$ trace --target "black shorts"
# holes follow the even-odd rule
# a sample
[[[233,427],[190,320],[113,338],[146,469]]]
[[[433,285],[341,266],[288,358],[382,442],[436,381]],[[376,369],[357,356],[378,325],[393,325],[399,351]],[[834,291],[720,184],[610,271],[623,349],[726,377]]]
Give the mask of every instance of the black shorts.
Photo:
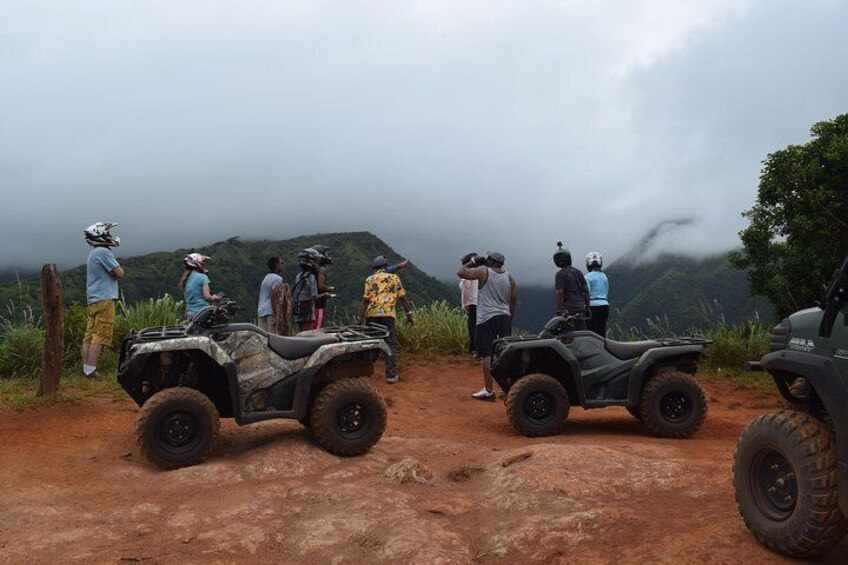
[[[499,338],[511,335],[511,316],[507,315],[497,315],[482,323],[476,325],[475,338],[475,345],[478,356],[483,357],[491,357],[493,353],[493,342]]]

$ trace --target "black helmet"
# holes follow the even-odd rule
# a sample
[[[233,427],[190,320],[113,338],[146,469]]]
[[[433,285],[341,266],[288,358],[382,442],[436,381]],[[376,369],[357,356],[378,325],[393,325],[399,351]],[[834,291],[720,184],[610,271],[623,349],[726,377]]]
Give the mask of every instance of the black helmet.
[[[372,269],[385,268],[388,264],[388,260],[383,256],[381,255],[374,258],[372,262]]]
[[[299,266],[306,269],[316,271],[320,263],[321,254],[313,248],[307,248],[299,252],[297,257]]]
[[[504,255],[498,252],[488,252],[487,257],[487,263],[496,267],[500,267],[504,265],[505,261]]]
[[[480,255],[474,252],[472,252],[464,255],[461,259],[461,264],[464,265],[471,261],[474,258],[479,256]]]
[[[562,268],[567,267],[572,265],[572,260],[570,251],[562,247],[562,242],[557,242],[558,250],[553,254],[553,259],[556,266]]]
[[[332,259],[328,254],[330,247],[323,245],[315,245],[310,248],[314,250],[320,255],[319,264],[322,265],[326,265],[332,263]]]

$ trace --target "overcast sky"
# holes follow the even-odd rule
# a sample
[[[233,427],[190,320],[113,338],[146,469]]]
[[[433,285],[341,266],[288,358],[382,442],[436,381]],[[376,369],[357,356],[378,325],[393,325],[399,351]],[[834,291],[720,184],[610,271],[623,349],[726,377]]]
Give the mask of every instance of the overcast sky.
[[[58,261],[63,267],[82,263],[87,252],[81,230],[98,219],[118,221],[124,255],[203,244],[231,237],[278,238],[318,232],[367,230],[375,233],[430,273],[447,277],[467,250],[500,250],[520,280],[548,281],[555,242],[562,239],[578,257],[599,249],[609,260],[621,255],[663,219],[693,219],[659,239],[660,248],[702,254],[732,248],[744,223],[739,213],[754,202],[761,162],[770,151],[809,140],[809,126],[848,110],[848,3],[839,0],[767,1],[398,1],[83,1],[0,0],[0,268]]]

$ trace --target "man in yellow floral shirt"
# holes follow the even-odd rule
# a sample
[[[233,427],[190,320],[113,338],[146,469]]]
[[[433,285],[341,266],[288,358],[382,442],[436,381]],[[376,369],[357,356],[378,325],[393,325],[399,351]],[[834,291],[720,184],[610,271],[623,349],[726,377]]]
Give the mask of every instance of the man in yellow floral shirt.
[[[379,324],[388,328],[389,334],[386,341],[393,354],[386,359],[386,378],[388,383],[395,383],[399,381],[396,362],[396,352],[397,346],[395,332],[396,304],[399,300],[406,313],[407,322],[412,325],[414,321],[411,304],[408,299],[400,279],[397,275],[386,271],[388,262],[384,256],[377,256],[371,264],[375,272],[366,279],[360,319],[369,324]]]

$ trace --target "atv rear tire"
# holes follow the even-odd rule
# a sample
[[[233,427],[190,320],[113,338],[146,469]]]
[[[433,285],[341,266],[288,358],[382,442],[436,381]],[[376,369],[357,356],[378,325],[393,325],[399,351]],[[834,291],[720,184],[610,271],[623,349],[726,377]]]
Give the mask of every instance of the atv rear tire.
[[[319,444],[329,452],[342,456],[353,456],[363,454],[379,441],[386,427],[387,413],[385,402],[377,388],[365,378],[346,378],[327,385],[317,396],[312,407],[311,418],[311,430]]]
[[[679,372],[665,372],[652,377],[644,387],[638,408],[640,419],[645,427],[653,434],[662,437],[679,439],[688,438],[702,426],[706,418],[708,410],[707,401],[703,390],[694,378],[687,374]]]
[[[837,456],[834,438],[828,426],[805,413],[783,410],[761,416],[749,424],[740,437],[734,458],[733,475],[735,495],[739,511],[746,524],[760,543],[777,552],[796,557],[807,557],[817,555],[838,545],[848,532],[848,523],[840,511],[837,500]]]
[[[136,441],[141,451],[150,462],[163,469],[173,469],[197,464],[205,459],[213,448],[218,436],[220,425],[219,415],[214,405],[206,395],[194,389],[186,387],[174,387],[160,391],[147,400],[138,412],[135,424]]]
[[[639,410],[639,405],[631,407],[632,406],[627,406],[625,407],[629,414],[635,418],[637,420],[641,421],[641,416]]]
[[[567,392],[563,386],[553,377],[542,374],[533,374],[522,377],[510,388],[505,401],[508,417],[514,428],[520,433],[527,437],[534,437],[554,435],[561,431],[567,419],[570,407]]]

